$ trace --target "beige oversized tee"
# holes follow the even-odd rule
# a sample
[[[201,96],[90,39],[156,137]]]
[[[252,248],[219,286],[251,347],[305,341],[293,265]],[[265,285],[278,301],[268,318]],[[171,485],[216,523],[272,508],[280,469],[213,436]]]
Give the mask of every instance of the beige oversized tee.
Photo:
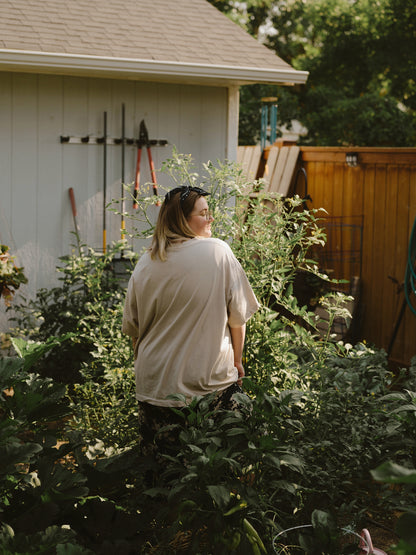
[[[169,247],[166,261],[152,260],[148,251],[140,258],[130,279],[124,309],[122,328],[123,332],[138,339],[135,350],[136,396],[138,400],[161,406],[173,406],[181,403],[165,397],[180,392],[188,398],[222,390],[237,381],[238,373],[234,365],[234,357],[229,327],[238,327],[243,325],[259,307],[258,303],[243,269],[226,243],[218,239],[197,237]]]

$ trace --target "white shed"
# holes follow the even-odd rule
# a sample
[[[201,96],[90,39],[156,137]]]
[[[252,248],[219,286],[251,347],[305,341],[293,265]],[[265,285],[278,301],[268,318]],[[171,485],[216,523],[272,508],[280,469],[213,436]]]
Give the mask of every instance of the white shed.
[[[114,0],[107,2],[95,0],[1,0],[0,12],[0,242],[8,245],[30,281],[23,290],[31,297],[41,287],[54,285],[57,257],[69,252],[74,241],[72,216],[68,191],[72,186],[76,197],[82,240],[98,249],[102,246],[104,147],[97,139],[104,136],[104,112],[107,116],[107,199],[120,198],[122,166],[120,139],[122,135],[122,104],[125,108],[125,137],[138,139],[139,123],[144,120],[151,139],[168,141],[168,145],[151,147],[156,170],[175,146],[179,152],[191,153],[197,164],[212,159],[235,160],[237,151],[239,86],[248,83],[294,84],[306,82],[307,73],[295,70],[231,21],[205,0]],[[126,142],[124,149],[124,181],[129,184],[134,178],[137,146]],[[112,214],[107,233],[108,243],[120,237],[120,219]],[[150,180],[149,165],[142,155],[142,182]],[[158,174],[159,183],[168,185],[165,176]]]

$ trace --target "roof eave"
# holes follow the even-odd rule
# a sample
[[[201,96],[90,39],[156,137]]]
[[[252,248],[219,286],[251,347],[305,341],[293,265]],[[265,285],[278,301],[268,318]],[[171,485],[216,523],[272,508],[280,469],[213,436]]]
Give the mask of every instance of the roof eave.
[[[304,84],[308,77],[308,72],[296,70],[292,68],[245,67],[169,61],[147,60],[130,58],[108,57],[72,54],[0,49],[0,71],[15,71],[37,73],[47,73],[69,75],[107,77],[126,79],[204,84],[221,85],[240,85],[254,83],[268,83],[282,85]]]

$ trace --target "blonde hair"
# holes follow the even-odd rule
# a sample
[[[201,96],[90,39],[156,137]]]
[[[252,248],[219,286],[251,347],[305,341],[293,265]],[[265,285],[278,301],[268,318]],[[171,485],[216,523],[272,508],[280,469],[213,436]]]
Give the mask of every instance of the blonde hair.
[[[150,249],[151,259],[159,258],[161,261],[165,261],[167,257],[167,250],[169,246],[185,239],[190,239],[196,237],[196,235],[189,225],[187,219],[193,210],[196,200],[202,195],[196,192],[191,189],[187,197],[183,200],[180,199],[181,195],[180,188],[172,195],[167,194],[163,203],[160,209]]]

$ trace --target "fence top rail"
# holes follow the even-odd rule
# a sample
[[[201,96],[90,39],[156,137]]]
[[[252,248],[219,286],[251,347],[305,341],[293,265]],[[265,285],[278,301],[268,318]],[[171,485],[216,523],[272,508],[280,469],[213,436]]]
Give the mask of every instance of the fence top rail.
[[[307,147],[301,146],[300,149],[302,160],[306,162],[323,162],[346,163],[346,153],[356,152],[358,155],[358,167],[363,164],[388,164],[409,165],[416,166],[416,148],[388,147]]]

